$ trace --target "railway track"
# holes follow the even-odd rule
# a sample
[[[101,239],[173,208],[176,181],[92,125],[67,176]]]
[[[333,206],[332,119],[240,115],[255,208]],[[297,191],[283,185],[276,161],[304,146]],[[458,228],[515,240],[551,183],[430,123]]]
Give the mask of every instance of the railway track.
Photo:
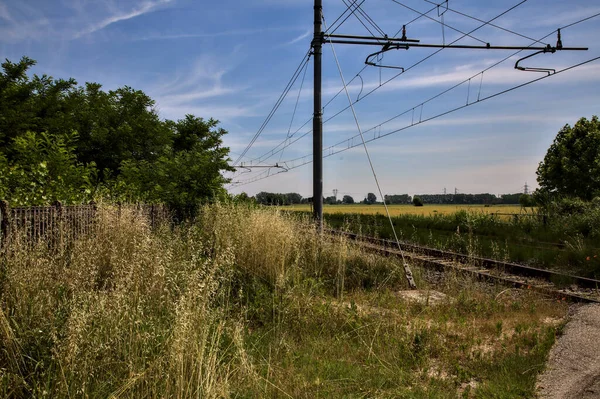
[[[429,268],[441,271],[453,270],[481,279],[499,282],[512,287],[529,289],[547,295],[561,299],[577,302],[591,302],[600,303],[600,280],[576,276],[492,259],[477,257],[405,243],[400,243],[400,247],[405,258],[418,262]],[[369,237],[337,230],[328,230],[329,234],[344,236],[358,243],[364,248],[390,256],[402,256],[395,241]]]

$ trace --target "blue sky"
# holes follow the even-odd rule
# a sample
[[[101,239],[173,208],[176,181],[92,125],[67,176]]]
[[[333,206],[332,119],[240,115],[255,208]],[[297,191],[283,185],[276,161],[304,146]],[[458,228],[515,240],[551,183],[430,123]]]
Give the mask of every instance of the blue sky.
[[[38,61],[33,73],[100,83],[108,90],[127,85],[144,91],[156,100],[156,108],[162,118],[179,119],[188,114],[217,119],[229,133],[225,139],[235,160],[260,127],[309,48],[313,26],[313,5],[311,0],[223,0],[219,1],[165,0],[132,1],[126,0],[0,0],[0,57],[15,61],[26,55]],[[368,67],[357,77],[367,55],[379,48],[338,44],[334,47],[352,99],[362,98],[354,106],[366,139],[400,130],[368,144],[384,193],[439,193],[443,191],[507,193],[519,191],[526,182],[535,189],[535,171],[558,130],[566,123],[573,124],[580,118],[600,113],[600,64],[599,60],[482,102],[475,101],[544,75],[514,70],[515,56],[482,74],[478,73],[511,54],[507,51],[446,49],[390,81],[399,70]],[[301,91],[300,78],[244,159],[248,163],[286,140],[287,135],[306,136],[268,159],[260,160],[260,165],[299,165],[312,150],[311,123],[299,129],[312,116],[312,59]],[[493,23],[536,40],[563,26],[600,12],[600,4],[592,0],[528,0]],[[362,146],[328,156],[324,162],[324,191],[327,196],[335,189],[359,199],[377,190]],[[561,69],[599,56],[600,16],[563,30],[563,46],[589,46],[590,51],[543,54],[529,60],[526,65]],[[260,191],[295,192],[311,197],[312,183],[311,163],[282,173],[282,169],[257,169],[232,176],[236,183],[270,174],[268,178],[230,189],[254,194]],[[425,0],[365,0],[361,7],[389,37],[419,15],[399,3],[424,13],[433,7]],[[500,0],[491,2],[452,0],[443,18],[447,25],[466,33],[482,24],[453,12],[456,11],[487,21],[521,1]],[[441,26],[437,9],[409,25],[407,35],[426,43],[452,42],[463,34]],[[350,109],[324,124],[324,148],[341,143],[359,133]],[[527,46],[533,41],[487,25],[457,43]],[[326,104],[342,87],[330,44],[323,48],[323,100]],[[414,48],[386,53],[382,63],[408,68],[436,50]],[[343,0],[324,0],[324,18],[329,25],[346,9]],[[335,33],[370,35],[353,15]],[[349,105],[343,92],[324,109],[325,120]],[[422,106],[424,101],[470,77],[474,79]],[[417,123],[467,103],[471,106],[423,123]],[[542,42],[556,44],[555,33]],[[382,125],[381,123],[406,111],[404,115]]]

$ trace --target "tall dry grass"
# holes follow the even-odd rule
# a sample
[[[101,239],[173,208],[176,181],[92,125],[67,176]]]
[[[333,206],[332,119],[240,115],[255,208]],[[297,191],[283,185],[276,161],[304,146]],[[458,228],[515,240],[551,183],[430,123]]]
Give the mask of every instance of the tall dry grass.
[[[232,375],[245,373],[239,365],[241,321],[227,313],[228,284],[234,261],[232,254],[225,249],[212,258],[203,256],[203,243],[189,239],[164,227],[156,233],[151,232],[147,222],[132,210],[124,210],[119,217],[113,209],[105,208],[100,212],[96,232],[62,248],[49,248],[43,242],[32,248],[26,241],[15,239],[3,254],[2,311],[0,315],[2,364],[0,368],[1,393],[6,397],[174,397],[179,398],[227,396]]]
[[[101,207],[94,232],[75,241],[49,245],[51,240],[33,245],[17,232],[0,255],[0,395],[4,397],[50,397],[54,398],[105,397],[117,398],[162,397],[184,398],[227,397],[245,386],[260,391],[271,383],[254,371],[253,362],[244,346],[252,316],[248,311],[250,295],[258,281],[273,301],[280,300],[296,288],[312,280],[323,290],[341,296],[344,290],[402,280],[391,267],[391,261],[358,251],[342,239],[326,240],[319,236],[309,222],[286,217],[273,210],[263,210],[240,206],[217,204],[202,208],[196,221],[186,226],[165,225],[153,230],[142,216],[133,209],[118,211],[108,206]]]

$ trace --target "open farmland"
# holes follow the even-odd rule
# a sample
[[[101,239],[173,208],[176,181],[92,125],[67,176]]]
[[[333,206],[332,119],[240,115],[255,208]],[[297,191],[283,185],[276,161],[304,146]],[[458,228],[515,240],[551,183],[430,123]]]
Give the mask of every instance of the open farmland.
[[[391,216],[412,215],[417,215],[428,216],[438,214],[446,215],[456,213],[457,211],[464,210],[471,212],[490,214],[517,213],[524,213],[523,208],[519,205],[495,205],[491,206],[479,205],[459,205],[437,204],[427,204],[421,207],[405,204],[407,205],[388,205]],[[371,205],[363,204],[354,204],[350,205],[324,205],[323,212],[329,214],[359,214],[372,215],[379,214],[386,215],[385,208],[382,204]],[[300,211],[311,211],[311,204],[301,204],[285,206],[281,209]]]

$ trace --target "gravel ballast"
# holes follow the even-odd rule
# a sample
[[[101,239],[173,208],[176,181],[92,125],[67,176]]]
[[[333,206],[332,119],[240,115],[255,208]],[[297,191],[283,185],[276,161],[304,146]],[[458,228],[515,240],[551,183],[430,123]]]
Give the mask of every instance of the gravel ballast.
[[[578,307],[570,318],[563,332],[551,350],[545,372],[539,377],[537,385],[539,397],[545,399],[581,398],[585,399],[600,398],[600,305],[595,304]]]

